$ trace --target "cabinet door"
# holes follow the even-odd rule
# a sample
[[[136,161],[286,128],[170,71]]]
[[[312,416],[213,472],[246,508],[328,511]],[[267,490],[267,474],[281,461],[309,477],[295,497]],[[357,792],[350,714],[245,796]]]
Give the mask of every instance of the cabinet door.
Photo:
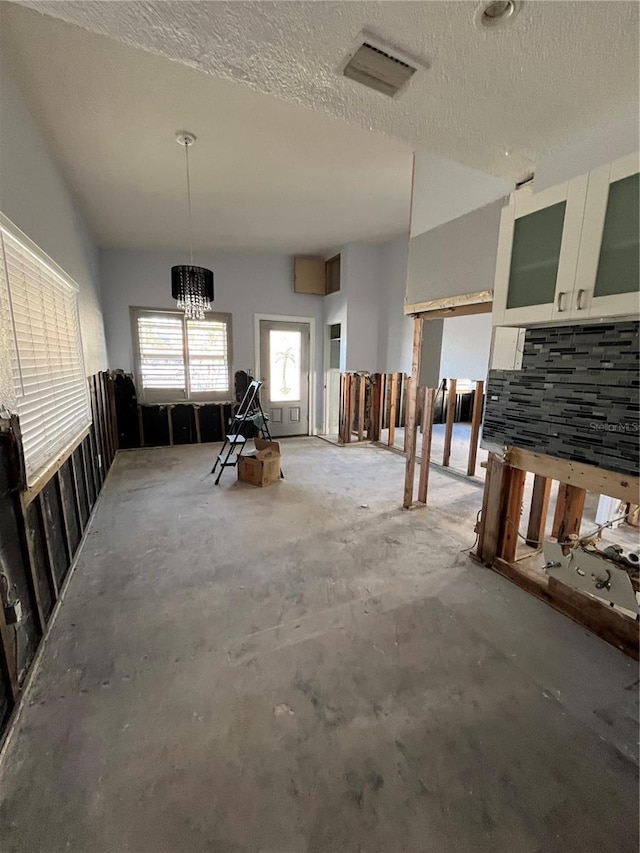
[[[586,175],[536,194],[524,190],[515,193],[508,207],[504,210],[501,226],[494,298],[495,306],[495,322],[508,325],[546,322],[555,319],[565,319],[571,308],[587,184]]]
[[[576,315],[594,317],[638,315],[640,302],[639,235],[640,177],[638,173],[638,155],[633,155],[616,161],[590,173],[576,285]]]

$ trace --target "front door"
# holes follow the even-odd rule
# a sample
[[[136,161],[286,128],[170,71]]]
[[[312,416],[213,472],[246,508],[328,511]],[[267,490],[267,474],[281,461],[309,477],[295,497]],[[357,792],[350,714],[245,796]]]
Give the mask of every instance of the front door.
[[[306,323],[260,320],[260,351],[261,379],[264,384],[261,395],[263,408],[269,416],[269,428],[273,437],[280,437],[309,434],[309,369],[310,325]]]

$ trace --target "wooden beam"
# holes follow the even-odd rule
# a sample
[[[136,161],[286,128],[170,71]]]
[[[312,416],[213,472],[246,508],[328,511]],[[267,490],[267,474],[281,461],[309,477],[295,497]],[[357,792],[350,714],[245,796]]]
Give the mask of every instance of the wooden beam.
[[[422,439],[419,482],[418,489],[418,502],[426,505],[427,501],[429,473],[430,473],[430,459],[431,451],[436,389],[432,388],[424,388],[424,395],[422,421]]]
[[[388,446],[394,446],[395,438],[395,424],[397,412],[398,380],[398,373],[393,373],[391,376],[390,403],[389,419],[388,442],[387,441]]]
[[[567,484],[565,494],[564,511],[560,520],[557,538],[559,542],[566,542],[569,536],[579,534],[584,508],[586,496],[586,490]]]
[[[493,299],[493,290],[484,290],[453,296],[443,297],[418,303],[409,304],[405,304],[404,309],[404,315],[413,315],[429,313],[433,311],[473,305],[491,303]]]
[[[495,571],[584,627],[636,660],[639,660],[638,626],[637,620],[597,599],[567,585],[556,579],[528,566],[524,562],[512,563],[496,558],[491,567]]]
[[[444,442],[443,459],[442,465],[447,468],[450,463],[451,448],[455,415],[456,403],[457,384],[456,379],[449,379],[446,401],[446,421]]]
[[[45,544],[45,554],[48,571],[48,577],[53,595],[54,601],[58,599],[59,595],[59,589],[55,571],[55,560],[53,548],[48,529],[46,507],[44,503],[43,493],[39,493],[37,497],[38,518],[40,522]]]
[[[381,434],[384,427],[386,412],[387,393],[388,383],[388,374],[384,373],[381,376],[380,401],[380,406],[378,426],[378,433],[377,440],[381,441]]]
[[[514,468],[508,467],[506,471],[504,503],[505,510],[501,530],[500,541],[498,549],[498,556],[509,562],[515,560],[516,555],[523,500],[526,472]]]
[[[546,477],[536,474],[534,480],[526,539],[526,544],[532,547],[539,547],[544,538],[550,495],[552,481]]]
[[[557,539],[565,508],[568,484],[560,482],[558,485],[558,489],[556,497],[556,501],[552,526],[551,535],[553,538]]]
[[[478,558],[486,565],[491,566],[498,553],[498,547],[501,530],[503,499],[503,485],[507,466],[493,453],[489,453],[488,457],[485,484],[481,514],[481,520],[478,535],[478,543],[477,550]]]
[[[355,375],[352,373],[347,374],[348,384],[348,390],[347,429],[347,442],[351,442],[352,438],[354,425],[355,407],[356,404],[355,395],[356,390]]]
[[[456,317],[491,313],[493,304],[490,300],[487,302],[431,310],[424,312],[409,312],[411,316],[415,316],[420,315],[425,320],[444,319]]]
[[[506,457],[508,465],[582,488],[589,492],[611,496],[627,503],[640,503],[640,477],[607,471],[588,464],[560,459],[518,448],[512,447],[507,450]]]
[[[409,408],[411,404],[411,397],[412,377],[407,377],[403,384],[404,396],[404,438],[403,449],[406,454],[409,448],[409,434],[407,429],[407,425],[409,417]],[[416,405],[416,425],[417,425],[419,414],[419,401]],[[416,398],[419,399],[419,393]]]
[[[370,413],[367,434],[368,439],[372,441],[379,441],[380,437],[380,418],[381,402],[382,380],[382,375],[378,373],[370,375]]]
[[[468,459],[467,476],[475,476],[478,445],[482,418],[482,410],[484,390],[484,381],[480,380],[476,382],[474,395]]]
[[[358,441],[363,441],[364,439],[365,402],[366,382],[366,377],[361,373],[358,377],[358,407],[357,411],[358,427]]]
[[[194,405],[193,404],[192,409],[193,409],[197,443],[201,443],[201,436],[200,413],[200,406]]]
[[[416,317],[414,323],[414,329],[412,353],[412,375],[415,379],[413,387],[409,379],[407,383],[408,399],[405,422],[405,450],[406,454],[405,471],[404,496],[403,504],[404,508],[409,508],[413,503],[413,494],[416,457],[418,395],[420,391],[418,381],[422,354],[423,322],[422,318]]]
[[[144,429],[142,413],[142,406],[138,403],[137,410],[138,419],[139,439],[139,443],[140,447],[145,447],[144,436]]]

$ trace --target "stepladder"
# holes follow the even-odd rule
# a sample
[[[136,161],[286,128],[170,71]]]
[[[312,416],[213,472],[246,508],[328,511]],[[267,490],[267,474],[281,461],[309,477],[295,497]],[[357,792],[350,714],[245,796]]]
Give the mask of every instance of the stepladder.
[[[264,412],[260,401],[259,392],[263,383],[254,379],[249,385],[235,413],[229,423],[229,427],[221,451],[217,456],[211,474],[217,474],[214,484],[218,484],[225,468],[237,466],[247,441],[247,432],[251,427],[255,428],[263,439],[271,441],[271,437],[268,425],[268,417]]]

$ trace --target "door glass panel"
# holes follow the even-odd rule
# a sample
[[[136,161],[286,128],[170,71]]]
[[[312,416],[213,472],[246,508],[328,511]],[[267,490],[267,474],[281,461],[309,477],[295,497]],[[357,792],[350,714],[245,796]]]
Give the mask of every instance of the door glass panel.
[[[515,221],[507,304],[507,309],[554,303],[566,204],[562,202],[521,217]]]
[[[270,402],[278,402],[297,401],[301,399],[301,351],[302,335],[301,331],[270,329],[269,334],[270,385]]]
[[[597,276],[593,296],[604,296],[638,291],[640,274],[639,263],[639,236],[640,176],[636,174],[610,184],[610,188]]]

